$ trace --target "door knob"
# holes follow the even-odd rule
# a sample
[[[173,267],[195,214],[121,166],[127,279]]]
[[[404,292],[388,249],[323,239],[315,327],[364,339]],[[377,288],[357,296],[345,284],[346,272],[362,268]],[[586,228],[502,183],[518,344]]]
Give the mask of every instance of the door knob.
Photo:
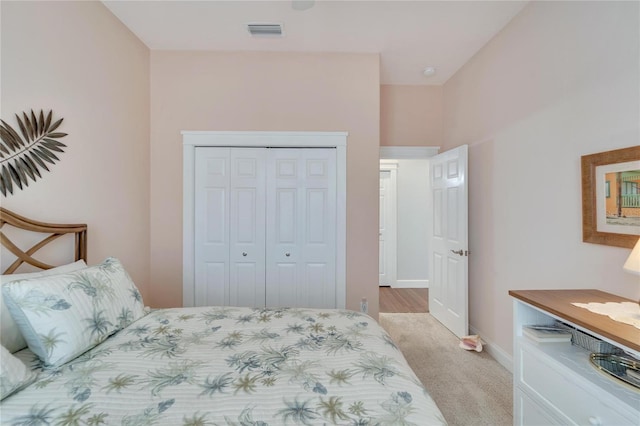
[[[286,252],[285,255],[286,257],[290,257],[290,252]]]
[[[461,256],[463,256],[463,252],[464,253],[462,249],[456,251],[455,250],[451,250],[452,253],[457,254]]]
[[[247,252],[243,252],[242,255],[246,257],[247,256]]]

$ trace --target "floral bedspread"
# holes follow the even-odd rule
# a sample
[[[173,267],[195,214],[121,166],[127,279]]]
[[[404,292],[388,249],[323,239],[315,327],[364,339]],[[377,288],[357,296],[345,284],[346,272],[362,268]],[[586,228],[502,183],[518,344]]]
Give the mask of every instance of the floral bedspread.
[[[351,311],[308,309],[262,309],[219,307],[200,307],[156,310],[123,329],[95,348],[59,368],[51,370],[42,369],[35,357],[27,351],[18,355],[41,371],[37,382],[0,402],[0,423],[4,425],[182,425],[434,425],[446,423],[439,410],[385,331],[371,317]]]

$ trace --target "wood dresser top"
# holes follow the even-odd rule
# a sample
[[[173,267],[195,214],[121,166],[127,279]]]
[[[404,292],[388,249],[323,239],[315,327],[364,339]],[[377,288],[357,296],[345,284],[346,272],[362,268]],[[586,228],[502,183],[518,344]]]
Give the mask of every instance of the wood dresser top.
[[[586,309],[572,305],[572,303],[592,303],[621,302],[628,301],[636,303],[638,302],[598,290],[585,289],[583,290],[509,290],[509,295],[531,305],[551,313],[556,316],[598,334],[627,347],[640,352],[640,330],[631,325],[615,321],[605,315],[596,314]]]

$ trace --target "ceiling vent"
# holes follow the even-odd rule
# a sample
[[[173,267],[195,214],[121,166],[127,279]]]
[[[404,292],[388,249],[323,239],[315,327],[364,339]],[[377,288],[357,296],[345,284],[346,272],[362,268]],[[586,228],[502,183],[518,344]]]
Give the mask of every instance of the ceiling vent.
[[[283,34],[283,28],[282,24],[278,23],[248,23],[247,27],[250,34],[255,37],[281,37]]]

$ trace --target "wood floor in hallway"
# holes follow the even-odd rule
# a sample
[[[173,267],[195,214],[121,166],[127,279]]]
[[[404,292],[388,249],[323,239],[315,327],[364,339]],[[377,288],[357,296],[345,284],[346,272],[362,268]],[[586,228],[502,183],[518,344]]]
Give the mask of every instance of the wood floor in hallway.
[[[397,289],[389,287],[380,287],[379,292],[379,302],[380,306],[379,311],[382,313],[421,313],[428,312],[428,289],[418,289],[414,288],[402,289],[404,288]]]

